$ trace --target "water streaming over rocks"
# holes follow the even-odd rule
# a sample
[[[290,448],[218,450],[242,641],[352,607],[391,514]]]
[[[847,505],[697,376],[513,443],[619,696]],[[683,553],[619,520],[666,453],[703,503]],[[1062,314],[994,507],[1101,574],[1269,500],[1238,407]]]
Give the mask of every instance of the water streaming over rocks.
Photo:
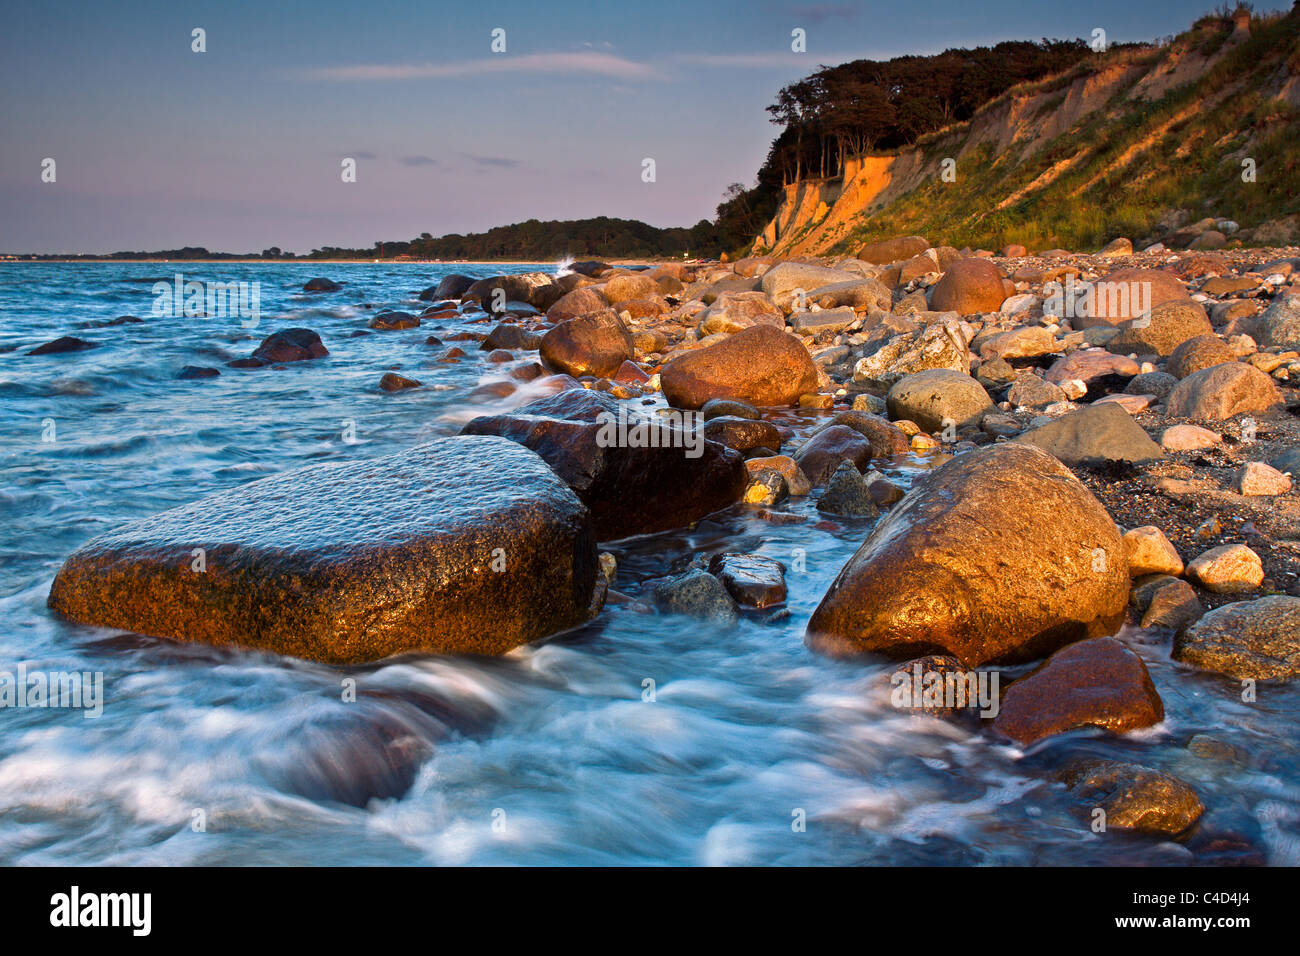
[[[538,269],[533,265],[31,263],[0,265],[0,501],[0,671],[103,672],[103,715],[29,706],[0,709],[0,863],[574,864],[1300,863],[1300,689],[1261,685],[1258,702],[1242,704],[1238,684],[1172,662],[1167,640],[1127,632],[1164,700],[1164,722],[1121,739],[1077,732],[1022,750],[969,722],[944,722],[893,709],[889,691],[894,665],[879,659],[836,661],[808,651],[802,637],[813,610],[876,520],[819,515],[812,498],[790,499],[777,507],[804,520],[784,524],[739,506],[689,528],[601,545],[618,560],[615,588],[633,600],[613,603],[584,627],[497,658],[404,656],[350,669],[124,634],[62,622],[45,607],[51,581],[65,558],[92,537],[132,520],[301,465],[381,457],[460,430],[473,417],[504,412],[543,394],[537,385],[472,391],[507,379],[513,363],[492,363],[468,341],[464,359],[444,363],[427,339],[492,328],[463,318],[425,319],[419,328],[368,331],[380,311],[422,312],[418,293],[454,271],[476,277]],[[1170,772],[1191,784],[1208,810],[1196,829],[1180,840],[1090,831],[1087,806],[1064,788],[1059,771],[1078,757],[1126,761]],[[732,625],[652,613],[651,582],[723,552],[757,553],[786,565],[785,609],[743,610]],[[188,279],[260,283],[261,322],[245,329],[238,318],[154,317],[151,281],[180,272]],[[274,330],[312,328],[330,354],[277,368],[229,369]],[[904,487],[929,464],[906,454],[874,465]],[[69,334],[96,347],[42,356],[25,352]],[[825,413],[791,410],[780,422],[804,437]],[[390,370],[424,385],[390,394],[376,384]],[[303,282],[323,274],[342,284],[338,292],[303,293]],[[220,369],[217,377],[177,378],[186,365]],[[1227,746],[1188,746],[1201,733]]]

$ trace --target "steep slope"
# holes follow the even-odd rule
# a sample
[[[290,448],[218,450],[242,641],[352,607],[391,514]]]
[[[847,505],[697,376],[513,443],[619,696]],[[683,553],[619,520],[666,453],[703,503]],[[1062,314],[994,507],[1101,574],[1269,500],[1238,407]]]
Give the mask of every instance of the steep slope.
[[[1230,218],[1245,227],[1238,235],[1247,242],[1274,243],[1300,239],[1300,11],[1230,25],[1212,20],[1162,45],[1101,54],[1057,77],[1016,87],[981,109],[969,122],[947,128],[894,155],[861,157],[847,164],[843,178],[790,184],[775,217],[755,241],[755,251],[801,256],[852,251],[865,242],[896,235],[919,234],[953,245],[1097,246],[1115,236],[1150,237],[1210,214]]]

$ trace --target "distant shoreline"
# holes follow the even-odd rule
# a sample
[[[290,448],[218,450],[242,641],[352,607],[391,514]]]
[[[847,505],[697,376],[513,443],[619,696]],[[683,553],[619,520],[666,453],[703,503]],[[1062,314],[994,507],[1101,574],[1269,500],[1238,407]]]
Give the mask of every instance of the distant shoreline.
[[[266,259],[258,257],[237,258],[177,259],[147,258],[74,257],[9,258],[0,258],[0,265],[44,263],[139,263],[168,264],[195,263],[208,264],[231,263],[250,263],[274,265],[287,265],[376,264],[409,266],[500,265],[525,265],[554,266],[565,260],[558,259],[538,260],[493,259],[475,260],[404,260],[359,258],[355,259]],[[669,262],[697,262],[701,260],[682,260],[674,258],[594,258],[612,265]]]

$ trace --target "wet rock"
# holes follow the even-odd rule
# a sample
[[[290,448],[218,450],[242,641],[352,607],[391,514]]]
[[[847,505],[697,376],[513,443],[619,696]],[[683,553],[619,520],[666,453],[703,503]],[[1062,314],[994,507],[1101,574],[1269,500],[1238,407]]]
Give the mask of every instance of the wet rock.
[[[1250,601],[1227,604],[1208,612],[1175,639],[1173,655],[1176,660],[1238,679],[1273,680],[1289,680],[1300,675],[1300,598],[1287,595],[1274,595]]]
[[[64,336],[35,347],[27,351],[26,355],[41,355],[64,354],[97,348],[99,343],[95,343],[72,336]]]
[[[749,471],[747,482],[742,497],[745,504],[767,507],[780,503],[788,497],[790,492],[787,480],[781,472],[773,468],[763,468]]]
[[[728,416],[719,416],[706,421],[703,428],[704,436],[708,439],[740,451],[745,451],[758,448],[779,449],[781,444],[781,435],[776,426],[764,421]]]
[[[1148,834],[1173,837],[1189,829],[1204,813],[1205,808],[1193,789],[1182,780],[1161,771],[1135,764],[1106,760],[1083,760],[1072,763],[1059,776],[1073,794],[1105,812],[1105,828],[1135,831]]]
[[[513,302],[522,303],[544,312],[564,294],[552,275],[539,272],[496,276],[476,280],[458,297],[463,300],[478,303],[491,312],[505,311],[504,305]]]
[[[1247,462],[1236,474],[1237,491],[1244,496],[1275,496],[1285,494],[1291,490],[1293,479],[1264,462]]]
[[[1234,361],[1201,370],[1181,380],[1167,397],[1167,412],[1170,417],[1216,420],[1226,419],[1244,413],[1266,412],[1281,404],[1281,397],[1271,378],[1252,366]]]
[[[1134,420],[1128,412],[1114,403],[1100,403],[1079,409],[1049,423],[1018,435],[1013,441],[1038,446],[1069,466],[1095,466],[1114,461],[1142,462],[1163,457],[1164,452]]]
[[[995,730],[1025,746],[1049,736],[1084,727],[1096,727],[1116,734],[1157,724],[1164,718],[1163,704],[1140,657],[1112,637],[1100,637],[1063,647],[1029,674],[1013,682],[1002,695],[1000,710],[994,722]]]
[[[1231,544],[1212,548],[1195,558],[1187,567],[1187,576],[1197,584],[1214,593],[1225,594],[1243,593],[1258,588],[1263,581],[1264,575],[1262,563],[1258,555],[1244,544]]]
[[[332,292],[342,290],[342,285],[327,278],[318,277],[308,280],[303,287],[303,291],[308,292]]]
[[[833,425],[821,430],[804,442],[793,456],[796,463],[815,487],[826,483],[842,462],[849,461],[858,469],[865,467],[872,459],[872,447],[870,442],[855,430],[844,425]]]
[[[368,328],[376,330],[404,330],[418,327],[421,323],[420,318],[407,312],[395,311],[379,313],[371,319],[367,325]]]
[[[379,383],[379,387],[386,392],[395,392],[419,387],[423,384],[416,380],[404,377],[391,372],[387,372],[382,376]]]
[[[784,478],[789,496],[806,496],[813,485],[792,457],[784,455],[776,455],[750,458],[746,460],[745,465],[748,472],[753,475],[765,470],[774,470]]]
[[[1160,529],[1154,526],[1143,526],[1126,531],[1123,537],[1130,575],[1134,578],[1150,574],[1182,575],[1184,563],[1173,545]]]
[[[1127,605],[1129,578],[1121,535],[1105,509],[1065,467],[1039,448],[1007,442],[966,452],[919,479],[909,494],[884,517],[838,576],[809,621],[808,640],[814,648],[832,653],[881,652],[900,657],[943,651],[972,667],[991,661],[1031,660],[1067,642],[1111,630],[1121,619]]]
[[[450,300],[458,300],[462,298],[467,290],[477,281],[474,277],[453,273],[441,279],[436,287],[431,290],[426,290],[420,294],[419,298],[423,301]],[[428,298],[425,293],[429,293]]]
[[[607,393],[582,389],[570,389],[525,405],[507,414],[476,418],[464,427],[463,435],[498,435],[523,445],[538,453],[590,509],[598,540],[608,540],[682,527],[739,501],[748,476],[740,454],[689,430],[642,415]]]
[[[757,420],[762,418],[761,412],[751,404],[742,401],[726,399],[714,399],[705,403],[700,410],[702,418],[706,422],[714,418],[723,416]]]
[[[867,484],[857,467],[850,461],[844,461],[835,470],[827,483],[826,489],[818,501],[816,507],[819,512],[840,516],[855,517],[875,517],[879,512]]]
[[[978,676],[951,655],[928,655],[904,662],[888,674],[891,705],[898,709],[942,719],[957,719],[980,711]],[[973,686],[972,677],[978,681]]]
[[[934,287],[930,297],[930,307],[937,311],[954,311],[961,315],[998,311],[1007,296],[998,267],[987,259],[965,258],[953,262],[944,273],[943,277]]]
[[[546,332],[540,341],[540,353],[543,363],[553,370],[577,377],[585,375],[608,377],[616,373],[622,363],[635,357],[635,350],[631,334],[618,315],[610,309],[584,315],[565,321]]]
[[[1166,365],[1167,372],[1177,379],[1182,379],[1194,373],[1213,366],[1236,361],[1236,354],[1217,335],[1207,334],[1191,338],[1181,343],[1170,355]]]
[[[784,603],[787,593],[784,575],[785,571],[784,565],[777,560],[759,555],[729,552],[716,555],[710,560],[709,571],[719,579],[735,601],[744,607],[765,608]]]
[[[902,500],[906,493],[904,489],[891,481],[878,472],[872,471],[863,477],[867,481],[869,493],[878,506],[883,509],[888,508]]]
[[[480,349],[489,351],[498,349],[513,350],[535,350],[540,347],[542,336],[535,332],[527,330],[516,324],[502,323],[494,327],[487,337],[480,345]]]
[[[215,645],[233,644],[330,663],[356,663],[409,651],[496,654],[586,621],[599,608],[595,540],[588,511],[538,456],[513,443],[493,438],[444,438],[383,458],[313,466],[254,481],[98,536],[69,557],[56,577],[48,599],[52,610],[80,623]]]
[[[890,418],[915,421],[924,431],[931,432],[946,428],[978,424],[981,417],[993,404],[988,394],[979,382],[963,372],[945,369],[933,369],[906,376],[891,387],[886,398]]]
[[[265,338],[259,346],[252,354],[252,358],[270,364],[309,360],[325,356],[329,354],[320,337],[315,331],[305,328],[290,328],[273,333]]]
[[[680,614],[722,624],[733,624],[738,616],[735,602],[719,579],[705,571],[697,569],[658,583],[653,590],[653,599],[657,607],[664,613]]]
[[[218,377],[220,374],[219,370],[211,367],[193,366],[187,365],[177,374],[177,379],[184,380],[194,380]]]
[[[679,408],[694,409],[715,398],[737,399],[759,406],[787,406],[796,404],[801,395],[816,392],[818,388],[817,370],[807,350],[796,337],[771,326],[759,325],[739,332],[714,345],[688,352],[672,359],[661,371],[662,390],[670,404]]]
[[[1141,615],[1140,626],[1144,628],[1158,627],[1178,631],[1195,621],[1205,613],[1193,587],[1185,581],[1177,578],[1161,575],[1153,582],[1145,596],[1137,600]]]
[[[873,458],[886,458],[906,453],[909,449],[909,436],[896,426],[879,415],[855,409],[841,412],[832,417],[826,427],[841,425],[852,429],[867,439],[871,446],[871,454]],[[882,402],[880,410],[885,411],[885,406]]]

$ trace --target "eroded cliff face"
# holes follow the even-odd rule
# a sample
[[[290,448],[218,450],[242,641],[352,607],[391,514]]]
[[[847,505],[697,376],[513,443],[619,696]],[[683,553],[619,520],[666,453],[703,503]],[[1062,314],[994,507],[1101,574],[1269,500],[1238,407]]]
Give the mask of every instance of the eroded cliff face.
[[[1060,199],[1058,179],[1071,173],[1069,194],[1086,202],[1086,189],[1140,164],[1138,158],[1168,146],[1171,130],[1181,135],[1187,126],[1211,129],[1210,116],[1231,97],[1256,96],[1275,103],[1293,126],[1300,106],[1300,79],[1293,36],[1269,49],[1251,74],[1225,83],[1206,79],[1251,36],[1241,29],[1216,48],[1192,32],[1165,46],[1114,51],[1061,75],[1014,88],[982,108],[971,120],[934,133],[895,154],[858,156],[848,161],[842,177],[789,184],[777,213],[756,239],[755,252],[782,256],[821,255],[844,250],[844,240],[869,230],[872,217],[884,210],[919,206],[917,219],[929,218],[936,228],[970,215],[968,210],[944,210],[945,194],[911,195],[921,186],[941,180],[947,158],[966,174],[993,166],[999,169],[983,199],[988,211],[1002,210],[1028,199]],[[1109,155],[1094,131],[1116,121],[1137,134],[1119,155]],[[1151,109],[1159,102],[1178,102],[1176,111]],[[1032,179],[1015,172],[1032,165]],[[978,167],[963,166],[963,160],[978,161]],[[1188,196],[1188,204],[1208,197]],[[1252,140],[1266,131],[1253,131]]]

